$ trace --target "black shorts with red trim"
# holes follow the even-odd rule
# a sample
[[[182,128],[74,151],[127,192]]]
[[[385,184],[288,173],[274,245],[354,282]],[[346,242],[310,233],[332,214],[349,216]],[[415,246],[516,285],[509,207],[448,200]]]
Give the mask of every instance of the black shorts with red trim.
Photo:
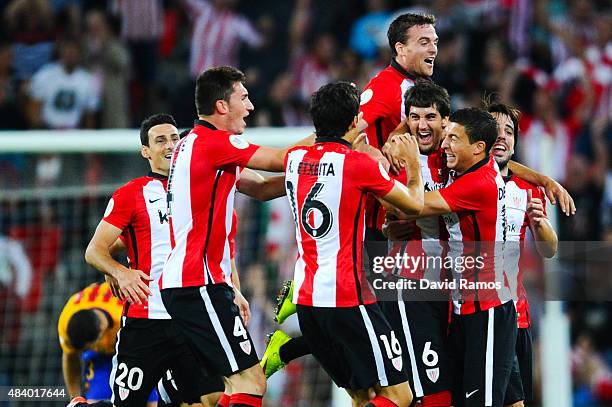
[[[453,370],[453,376],[455,380],[453,395],[453,405],[459,407],[485,406],[502,407],[510,379],[512,375],[517,333],[516,312],[513,302],[509,301],[505,303],[487,310],[465,315],[453,315],[450,327],[450,333]]]
[[[395,333],[383,315],[378,305],[374,303],[355,307],[337,308],[314,307],[297,305],[297,313],[301,331],[313,355],[338,386],[353,390],[367,389],[378,384],[383,387],[395,385],[407,381],[402,358],[403,349]]]
[[[145,405],[151,392],[169,369],[176,371],[175,380],[177,391],[176,399],[188,403],[198,402],[203,394],[200,382],[205,374],[194,374],[199,368],[188,345],[177,331],[172,320],[156,320],[140,318],[129,318],[123,317],[122,326],[118,334],[117,353],[113,358],[111,377],[113,395],[112,402],[117,407],[141,405]]]
[[[162,299],[168,312],[172,317],[178,330],[185,338],[201,366],[213,376],[217,375],[227,377],[256,365],[259,361],[254,345],[241,317],[237,306],[234,302],[234,290],[228,285],[223,283],[198,287],[171,288],[162,290]]]
[[[380,301],[379,304],[385,316],[396,333],[405,351],[403,355],[411,389],[415,398],[419,398],[445,391],[452,391],[452,375],[449,354],[449,348],[450,344],[448,335],[449,321],[449,301],[421,301],[416,298],[411,298],[412,291],[404,291],[404,299],[400,301]]]

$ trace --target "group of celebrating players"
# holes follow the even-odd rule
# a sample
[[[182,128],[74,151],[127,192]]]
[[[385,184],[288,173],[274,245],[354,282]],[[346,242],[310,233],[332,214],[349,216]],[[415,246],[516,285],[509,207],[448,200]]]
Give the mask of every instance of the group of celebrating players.
[[[172,116],[159,113],[141,123],[141,154],[150,164],[151,172],[122,186],[114,193],[85,253],[86,261],[106,275],[106,283],[93,285],[70,297],[58,324],[66,386],[73,399],[68,406],[144,406],[159,399],[158,405],[223,406],[261,406],[266,389],[266,377],[301,355],[312,354],[338,386],[345,388],[356,406],[488,406],[521,405],[531,397],[531,349],[529,310],[517,263],[527,227],[532,231],[539,254],[549,257],[556,253],[557,237],[546,216],[544,197],[538,186],[569,215],[576,210],[567,192],[554,181],[510,160],[518,138],[518,111],[501,103],[451,112],[449,94],[430,80],[438,47],[433,15],[404,14],[395,19],[387,31],[393,58],[390,65],[371,80],[361,95],[353,84],[342,82],[325,85],[312,95],[310,110],[316,134],[284,149],[252,145],[240,136],[246,127],[245,118],[253,110],[241,71],[227,66],[204,71],[196,81],[195,100],[198,116],[192,129],[180,135]],[[261,200],[287,196],[294,219],[298,252],[293,282],[285,286],[278,305],[279,322],[296,311],[303,337],[290,338],[281,331],[275,332],[260,363],[248,331],[249,306],[242,294],[233,258],[236,217],[233,207],[235,190]],[[484,261],[459,272],[442,267],[394,268],[384,277],[433,281],[503,282],[502,287],[490,289],[397,290],[394,298],[377,301],[361,261],[394,253],[453,257],[480,256]],[[114,260],[113,252],[126,249],[129,268]],[[284,176],[263,177],[253,170],[284,172]],[[82,388],[82,361],[89,364]],[[519,250],[506,249],[504,242],[515,242]],[[99,355],[113,355],[105,367]]]

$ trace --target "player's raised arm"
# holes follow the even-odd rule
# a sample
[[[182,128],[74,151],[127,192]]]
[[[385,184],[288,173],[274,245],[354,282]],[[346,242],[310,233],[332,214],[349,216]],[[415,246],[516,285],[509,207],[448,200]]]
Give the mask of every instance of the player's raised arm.
[[[544,257],[550,258],[554,256],[557,250],[558,240],[556,233],[546,215],[544,197],[534,197],[532,190],[527,190],[527,214],[529,221],[529,226],[533,234],[536,244],[536,248],[539,254]]]
[[[558,200],[561,211],[567,216],[574,215],[576,211],[574,200],[566,189],[553,179],[523,165],[511,160],[508,164],[509,169],[517,176],[536,185],[544,188],[546,195],[552,204],[555,205]]]
[[[265,177],[255,171],[245,168],[241,173],[240,179],[238,183],[238,191],[260,201],[266,201],[280,197],[285,195],[285,176],[271,176]]]
[[[393,147],[395,155],[402,158],[408,174],[407,182],[406,186],[396,181],[395,185],[391,191],[382,198],[383,201],[389,203],[408,215],[416,215],[420,214],[423,208],[423,200],[424,190],[418,157],[419,152],[416,140],[413,136],[405,135],[396,136],[393,142]]]

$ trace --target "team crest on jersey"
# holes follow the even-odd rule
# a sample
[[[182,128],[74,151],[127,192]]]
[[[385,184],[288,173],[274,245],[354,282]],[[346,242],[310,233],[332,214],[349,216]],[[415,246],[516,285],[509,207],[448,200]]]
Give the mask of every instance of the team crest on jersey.
[[[122,401],[126,399],[128,396],[130,391],[129,390],[129,389],[123,387],[119,387],[119,396]]]
[[[427,376],[431,382],[436,383],[439,377],[439,368],[434,368],[430,369],[426,369],[426,372]]]
[[[380,162],[378,163],[380,174],[381,172],[382,177],[388,181],[390,181],[390,177],[387,172],[384,168]]]
[[[370,101],[372,99],[373,95],[373,90],[371,89],[367,89],[361,94],[360,99],[360,105],[364,105]]]
[[[249,145],[248,141],[246,141],[243,137],[236,135],[230,135],[229,138],[230,143],[235,147],[239,149],[246,149]]]
[[[403,360],[401,356],[399,356],[392,359],[392,364],[396,370],[400,371],[402,370]]]
[[[114,200],[112,197],[109,201],[103,217],[106,217],[110,215],[114,207]]]
[[[251,344],[249,340],[245,340],[245,341],[240,342],[240,346],[243,351],[247,354],[250,354],[252,349],[252,348]]]

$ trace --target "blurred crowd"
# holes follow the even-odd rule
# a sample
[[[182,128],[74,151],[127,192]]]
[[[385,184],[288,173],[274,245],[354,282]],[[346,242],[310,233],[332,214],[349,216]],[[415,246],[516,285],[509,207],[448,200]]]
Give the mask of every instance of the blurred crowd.
[[[577,203],[577,216],[559,219],[560,241],[612,240],[612,5],[606,0],[440,0],[418,1],[376,0],[0,0],[0,130],[134,128],[150,113],[165,112],[173,114],[182,128],[190,126],[195,116],[194,87],[196,74],[212,66],[233,65],[247,73],[249,91],[256,110],[249,117],[249,126],[287,126],[310,125],[307,109],[309,97],[318,87],[333,80],[349,80],[361,87],[389,63],[391,57],[386,36],[387,27],[396,15],[409,11],[435,14],[439,43],[433,80],[449,90],[454,108],[479,104],[486,94],[496,93],[522,111],[516,157],[522,162],[557,179],[569,190]],[[285,224],[283,208],[243,205],[241,217],[255,223],[244,229],[243,252],[260,253],[244,259],[245,287],[250,287],[253,307],[260,333],[268,331],[270,302],[278,280],[286,276],[292,248],[282,246],[293,237],[278,235]],[[599,307],[574,306],[569,310],[575,327],[573,363],[577,403],[589,403],[612,394],[611,351],[610,335],[594,334],[593,323],[612,320],[610,305]],[[35,258],[31,244],[9,228],[6,215],[0,235],[10,234],[12,241],[0,240],[12,257],[0,261],[0,287],[9,280],[9,261],[26,270],[23,257]],[[0,155],[0,188],[15,187],[32,167],[23,155]],[[56,156],[39,157],[34,175],[39,185],[52,185],[66,170]],[[97,156],[81,157],[87,183],[99,183],[101,171],[108,171]],[[64,255],[68,239],[76,256],[82,246],[64,235],[53,250]],[[31,264],[31,276],[41,275],[40,265]],[[267,240],[259,239],[267,230],[276,230]],[[25,251],[14,245],[15,241],[25,242]],[[13,283],[24,287],[24,278]],[[609,338],[602,343],[593,338]],[[71,225],[59,225],[64,231]]]

